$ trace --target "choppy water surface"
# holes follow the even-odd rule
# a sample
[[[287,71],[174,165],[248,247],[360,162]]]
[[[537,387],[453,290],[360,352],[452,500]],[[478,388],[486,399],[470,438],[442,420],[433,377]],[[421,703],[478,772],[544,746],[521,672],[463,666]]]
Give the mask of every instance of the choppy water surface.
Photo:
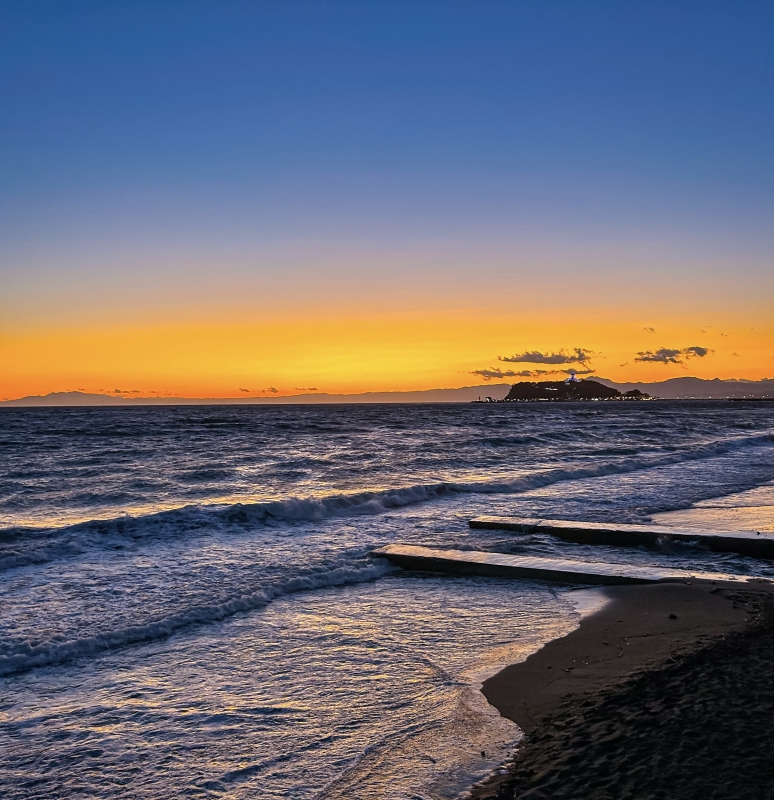
[[[370,549],[393,541],[774,576],[774,565],[677,545],[658,550],[579,547],[544,537],[467,529],[468,517],[488,513],[609,521],[710,522],[772,524],[774,497],[774,408],[769,405],[700,402],[615,404],[125,408],[121,409],[1,409],[0,425],[0,790],[7,797],[453,798],[505,758],[519,731],[487,707],[476,687],[485,676],[576,626],[578,617],[565,589],[528,582],[408,575],[366,558]]]

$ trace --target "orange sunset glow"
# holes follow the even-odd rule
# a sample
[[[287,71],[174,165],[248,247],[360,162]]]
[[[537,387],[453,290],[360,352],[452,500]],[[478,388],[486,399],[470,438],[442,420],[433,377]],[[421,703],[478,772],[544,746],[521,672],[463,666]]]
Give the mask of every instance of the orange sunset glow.
[[[761,318],[756,326],[730,320],[721,328],[701,328],[699,321],[665,321],[618,319],[610,312],[605,322],[590,321],[588,311],[546,311],[488,315],[478,310],[443,313],[305,318],[258,323],[94,326],[5,332],[2,364],[5,397],[78,389],[91,393],[111,393],[118,389],[129,394],[192,397],[235,397],[298,394],[311,388],[328,393],[427,389],[485,383],[476,370],[511,368],[515,365],[500,361],[518,350],[556,352],[579,346],[591,354],[584,367],[613,380],[655,381],[680,376],[762,379],[774,374],[774,365],[768,345],[774,335],[774,322]],[[667,344],[681,349],[698,345],[709,351],[702,358],[690,353],[678,363],[638,362],[638,353],[655,352]],[[516,379],[506,376],[493,382],[512,382]]]

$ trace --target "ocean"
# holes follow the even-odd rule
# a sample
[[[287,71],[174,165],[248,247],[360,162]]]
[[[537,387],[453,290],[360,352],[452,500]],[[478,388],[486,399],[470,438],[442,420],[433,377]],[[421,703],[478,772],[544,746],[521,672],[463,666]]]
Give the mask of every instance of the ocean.
[[[594,594],[537,582],[403,573],[367,555],[374,548],[394,542],[774,576],[774,564],[686,545],[633,549],[573,545],[544,536],[468,529],[469,517],[490,514],[621,522],[771,523],[774,500],[774,404],[687,401],[570,404],[263,406],[0,409],[0,793],[6,798],[426,798],[456,798],[506,760],[521,732],[489,707],[478,690],[483,679],[575,627]]]

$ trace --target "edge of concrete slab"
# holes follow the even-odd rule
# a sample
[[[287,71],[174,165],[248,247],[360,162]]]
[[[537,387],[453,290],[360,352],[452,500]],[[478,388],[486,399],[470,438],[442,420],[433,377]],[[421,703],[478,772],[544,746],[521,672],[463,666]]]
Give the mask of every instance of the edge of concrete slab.
[[[774,559],[774,534],[756,531],[706,531],[626,524],[614,525],[599,523],[530,518],[486,516],[470,519],[468,523],[472,529],[506,530],[524,534],[535,533],[545,533],[573,543],[619,546],[655,546],[660,541],[676,541],[698,543],[716,552],[731,552],[763,559]]]
[[[528,579],[572,584],[611,585],[646,583],[692,579],[698,577],[688,572],[658,568],[535,557],[516,556],[507,554],[475,551],[443,550],[412,545],[392,544],[370,552],[372,557],[384,558],[403,569],[457,574]],[[711,579],[718,576],[706,575]]]

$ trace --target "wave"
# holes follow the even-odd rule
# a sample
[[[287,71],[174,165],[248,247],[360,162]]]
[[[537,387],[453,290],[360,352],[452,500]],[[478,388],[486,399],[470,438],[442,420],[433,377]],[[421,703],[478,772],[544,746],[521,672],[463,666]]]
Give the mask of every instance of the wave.
[[[13,568],[46,563],[63,557],[79,555],[84,552],[84,546],[74,541],[59,542],[50,546],[31,549],[0,556],[0,572],[6,571]]]
[[[136,517],[127,516],[104,520],[93,520],[51,531],[50,545],[32,550],[0,553],[0,570],[39,563],[82,552],[88,546],[115,546],[114,536],[132,542],[148,538],[167,538],[198,530],[211,530],[213,526],[262,524],[272,520],[316,522],[335,517],[382,514],[409,506],[462,494],[491,494],[520,493],[567,481],[629,473],[664,466],[725,455],[740,449],[774,444],[774,432],[720,440],[688,448],[680,448],[666,453],[642,455],[550,468],[502,479],[455,481],[424,483],[388,489],[332,494],[320,497],[292,497],[281,500],[234,504],[229,506],[189,506]]]
[[[195,606],[152,622],[122,628],[74,640],[37,643],[29,643],[9,653],[0,655],[0,676],[27,671],[37,667],[56,665],[79,658],[100,655],[120,647],[165,638],[186,627],[220,621],[240,613],[260,609],[280,597],[298,592],[374,581],[394,571],[394,567],[380,559],[360,565],[343,565],[330,570],[309,573],[251,592],[224,598],[220,602]]]

